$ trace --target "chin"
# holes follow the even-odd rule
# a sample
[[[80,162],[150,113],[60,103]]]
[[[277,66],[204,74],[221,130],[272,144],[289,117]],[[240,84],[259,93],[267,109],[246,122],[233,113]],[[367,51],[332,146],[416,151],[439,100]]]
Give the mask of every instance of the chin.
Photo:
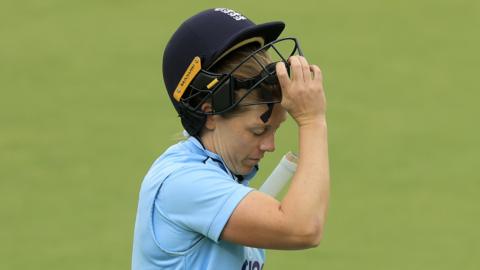
[[[237,174],[240,175],[246,175],[250,173],[251,173],[251,172],[254,167],[254,165],[246,165],[242,166],[242,167]]]
[[[252,172],[253,168],[258,164],[258,162],[244,161],[240,163],[232,170],[230,171],[236,175],[246,175]]]

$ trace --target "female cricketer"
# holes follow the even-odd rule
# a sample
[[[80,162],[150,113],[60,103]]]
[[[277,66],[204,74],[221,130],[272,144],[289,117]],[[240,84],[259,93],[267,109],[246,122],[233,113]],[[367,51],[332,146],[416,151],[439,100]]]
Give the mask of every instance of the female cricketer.
[[[326,114],[326,104],[320,68],[308,63],[294,37],[278,38],[285,26],[283,22],[271,22],[257,25],[238,12],[224,8],[216,8],[201,12],[186,20],[175,32],[165,48],[163,59],[163,76],[168,94],[185,130],[186,139],[170,147],[155,161],[142,182],[135,225],[132,260],[132,270],[159,269],[238,269],[261,270],[265,262],[265,249],[304,249],[318,246],[323,236],[329,198],[329,174]],[[288,190],[282,201],[249,187],[249,182],[259,169],[258,164],[266,152],[275,151],[275,132],[289,114],[298,126],[299,142],[298,166]],[[292,45],[285,55],[285,44]]]

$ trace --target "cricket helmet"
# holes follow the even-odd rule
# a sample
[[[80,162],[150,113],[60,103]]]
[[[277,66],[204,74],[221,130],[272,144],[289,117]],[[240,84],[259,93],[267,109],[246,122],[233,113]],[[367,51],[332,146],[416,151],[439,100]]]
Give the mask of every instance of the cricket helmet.
[[[280,21],[270,22],[257,25],[241,14],[230,9],[222,8],[216,8],[203,11],[184,21],[171,38],[166,46],[163,57],[163,78],[169,97],[177,112],[186,131],[191,135],[198,135],[206,121],[207,115],[226,113],[236,107],[248,94],[264,85],[278,85],[278,80],[275,73],[275,61],[268,65],[264,65],[257,61],[261,68],[262,72],[256,76],[248,79],[235,77],[233,73],[250,59],[256,59],[255,55],[261,51],[273,51],[278,57],[279,61],[283,61],[288,67],[287,58],[295,54],[302,54],[296,38],[289,38],[277,39],[285,27],[284,23]],[[243,46],[255,43],[259,47],[255,51],[228,73],[219,73],[211,72],[212,67],[230,53]],[[272,100],[255,104],[267,104],[269,109],[261,118],[264,122],[268,121],[274,104],[281,100]],[[212,106],[212,111],[206,112],[202,111],[201,105],[208,100]],[[241,89],[248,90],[241,98],[235,97],[235,91]],[[283,51],[278,48],[281,42],[288,43]]]

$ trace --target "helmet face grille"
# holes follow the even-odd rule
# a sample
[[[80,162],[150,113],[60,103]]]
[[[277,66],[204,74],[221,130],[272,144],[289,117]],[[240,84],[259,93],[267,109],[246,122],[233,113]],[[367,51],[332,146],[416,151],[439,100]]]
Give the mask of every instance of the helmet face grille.
[[[263,104],[272,104],[281,102],[281,94],[277,97],[267,95],[275,89],[279,92],[280,88],[275,67],[277,62],[284,62],[289,71],[288,57],[295,55],[303,55],[298,42],[296,38],[289,37],[273,41],[254,51],[237,65],[229,73],[213,73],[202,69],[189,86],[188,93],[180,99],[180,103],[183,108],[197,115],[225,114],[238,106],[243,106]],[[245,67],[247,63],[257,65],[256,70],[261,70],[258,74],[249,78],[240,78],[234,75],[238,70]],[[263,64],[257,57],[260,52],[265,52],[271,57],[271,62],[267,64]],[[261,98],[257,101],[249,101],[249,103],[241,102],[255,91]],[[211,101],[213,110],[209,112],[205,112],[201,110],[202,104],[208,101]],[[208,85],[216,79],[215,86],[209,89]]]
[[[179,111],[183,126],[190,135],[197,135],[205,123],[207,115],[224,114],[230,112],[238,106],[246,106],[266,104],[268,109],[260,118],[263,122],[267,122],[272,112],[274,104],[281,102],[281,91],[279,82],[276,73],[276,63],[283,62],[286,66],[289,73],[289,69],[288,58],[294,55],[303,55],[297,39],[292,37],[288,37],[273,41],[255,50],[236,65],[228,73],[217,73],[211,72],[202,68],[188,86],[184,94],[180,99],[178,103]],[[255,70],[259,70],[258,74],[247,78],[237,76],[238,70],[249,68]],[[259,53],[266,53],[269,57],[269,63],[263,63],[258,59]],[[211,111],[202,111],[202,105],[206,102],[210,102],[212,109]]]

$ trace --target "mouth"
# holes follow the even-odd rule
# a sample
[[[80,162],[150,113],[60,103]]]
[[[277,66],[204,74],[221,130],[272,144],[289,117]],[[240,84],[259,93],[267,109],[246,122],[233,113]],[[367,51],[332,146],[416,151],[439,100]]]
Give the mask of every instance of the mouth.
[[[248,160],[252,162],[257,163],[262,159],[260,158],[248,158]]]
[[[263,155],[255,157],[249,157],[250,159],[257,160],[261,160],[263,157]]]
[[[261,160],[263,157],[263,155],[259,156],[249,157],[248,156],[245,160],[249,166],[253,166],[258,164]]]

